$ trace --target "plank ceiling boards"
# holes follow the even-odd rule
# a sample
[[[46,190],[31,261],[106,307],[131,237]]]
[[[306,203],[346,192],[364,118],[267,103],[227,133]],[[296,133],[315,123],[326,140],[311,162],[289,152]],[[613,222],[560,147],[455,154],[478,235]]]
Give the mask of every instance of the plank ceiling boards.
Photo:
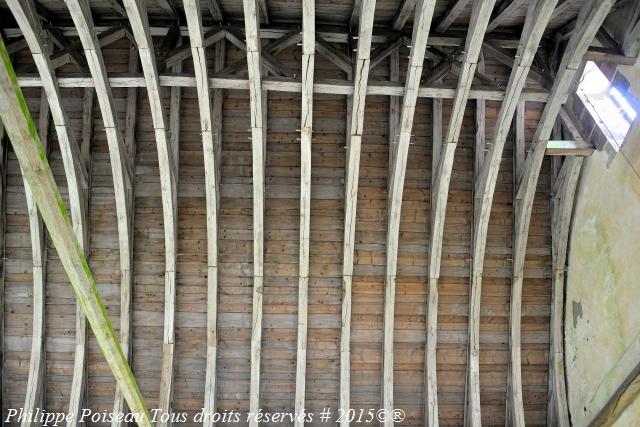
[[[562,373],[562,282],[576,179],[583,158],[595,150],[590,140],[577,136],[569,104],[561,108],[582,60],[630,62],[630,57],[588,47],[612,0],[474,0],[212,0],[154,1],[48,0],[0,1],[4,31],[19,84],[43,142],[48,143],[47,160],[84,249],[89,247],[88,264],[123,347],[121,356],[103,328],[76,343],[75,300],[62,261],[78,254],[49,245],[22,177],[18,152],[8,146],[4,199],[3,340],[2,412],[20,406],[65,411],[70,405],[98,411],[126,410],[128,401],[194,416],[200,412],[313,412],[314,419],[290,421],[295,426],[315,425],[324,407],[332,409],[331,425],[543,425],[548,420],[565,426],[569,415]],[[555,51],[563,60],[552,87],[543,87],[554,67],[544,64],[559,28],[571,21],[575,28]],[[407,419],[364,422],[338,418],[338,410],[367,413],[401,408]],[[546,144],[557,115],[564,122],[567,142]],[[554,156],[558,178],[551,182],[544,157]],[[105,358],[98,344],[109,340]],[[71,386],[85,377],[86,389]],[[269,424],[252,419],[246,425]]]

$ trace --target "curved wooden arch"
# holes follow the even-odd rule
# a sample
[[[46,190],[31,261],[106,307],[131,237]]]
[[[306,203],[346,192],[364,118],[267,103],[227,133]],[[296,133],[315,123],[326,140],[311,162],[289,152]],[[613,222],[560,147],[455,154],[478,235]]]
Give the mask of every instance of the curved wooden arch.
[[[339,405],[340,409],[346,412],[350,407],[350,346],[351,322],[352,282],[358,185],[361,144],[363,128],[365,103],[369,73],[371,44],[375,4],[375,0],[362,0],[358,22],[359,27],[356,59],[351,77],[358,84],[353,85],[353,96],[347,98],[347,159],[345,175],[345,226],[344,230],[342,278],[343,296],[341,312],[340,361],[340,390]],[[341,423],[341,427],[348,427],[349,422],[345,420]]]
[[[402,199],[408,153],[413,124],[419,84],[422,74],[427,42],[436,1],[428,0],[418,2],[415,18],[405,86],[405,93],[402,103],[399,122],[398,135],[392,135],[395,144],[392,148],[392,154],[390,164],[390,174],[388,186],[388,219],[386,241],[386,267],[383,323],[383,387],[382,408],[392,413],[394,409],[393,379],[394,369],[394,335],[395,295],[398,253]],[[389,419],[382,425],[389,426],[394,425],[394,419]]]
[[[8,4],[26,40],[39,73],[43,81],[43,87],[47,97],[62,154],[69,195],[69,200],[74,232],[79,242],[82,251],[86,250],[88,233],[87,226],[87,170],[82,161],[79,150],[72,133],[68,128],[68,119],[63,109],[59,87],[52,63],[45,43],[42,37],[43,32],[32,0],[23,1],[9,0]],[[77,416],[85,393],[86,373],[86,352],[87,330],[86,320],[78,304],[76,312],[76,340],[69,410]],[[41,376],[33,375],[34,380],[41,381]]]
[[[32,328],[32,340],[28,380],[24,406],[24,410],[33,410],[44,405],[45,373],[45,362],[46,358],[45,347],[45,303],[46,261],[47,257],[46,246],[46,236],[42,219],[38,212],[37,207],[30,188],[25,178],[23,177],[28,213],[32,252],[33,313]],[[45,92],[41,89],[38,128],[38,134],[45,152],[48,153],[48,136],[50,125],[50,114]]]
[[[466,39],[465,52],[452,109],[450,122],[448,128],[445,142],[442,147],[435,147],[436,142],[434,140],[434,161],[437,166],[433,187],[431,233],[429,255],[429,276],[427,314],[426,318],[427,328],[427,337],[425,363],[427,399],[425,407],[425,418],[430,426],[438,426],[437,380],[436,367],[438,292],[438,280],[440,276],[440,267],[447,199],[455,152],[459,138],[465,111],[488,23],[496,0],[486,0],[481,2],[474,3],[470,25]]]
[[[218,270],[218,209],[219,197],[220,133],[220,129],[214,121],[221,119],[219,110],[214,119],[211,92],[208,84],[209,76],[207,64],[205,39],[199,2],[195,0],[184,0],[184,8],[188,25],[191,49],[195,72],[200,115],[200,124],[203,146],[206,188],[207,250],[207,352],[204,405],[205,412],[212,413],[216,411],[216,369],[217,347],[217,308]],[[204,425],[213,425],[212,420],[206,420]],[[218,92],[216,99],[221,96]]]
[[[157,148],[162,198],[165,242],[165,306],[163,343],[159,406],[163,413],[170,413],[171,398],[173,387],[173,370],[175,327],[175,298],[177,219],[177,186],[176,165],[177,159],[174,158],[174,150],[168,137],[162,105],[160,83],[156,63],[154,47],[149,30],[147,13],[144,3],[139,0],[124,0],[125,7],[137,46],[145,78]]]
[[[469,311],[468,350],[467,355],[468,361],[466,389],[465,418],[467,425],[480,426],[480,421],[479,346],[480,310],[480,295],[487,233],[493,196],[506,137],[538,46],[557,0],[542,0],[538,2],[532,2],[524,26],[520,43],[505,95],[495,127],[492,142],[475,185],[471,285]]]
[[[87,0],[71,0],[66,3],[78,32],[79,36],[94,84],[95,90],[100,108],[108,144],[114,187],[118,233],[120,264],[120,276],[121,296],[121,301],[129,301],[131,292],[132,283],[133,237],[133,201],[132,170],[122,134],[118,126],[113,95],[109,83],[100,45],[94,30],[94,24],[89,5]],[[130,352],[130,319],[128,315],[130,309],[126,303],[121,309],[120,335],[124,352],[127,358]],[[117,408],[122,408],[122,394],[118,392],[119,400],[113,404]]]
[[[578,16],[576,26],[567,45],[556,75],[550,97],[544,109],[533,139],[534,146],[526,159],[522,176],[518,185],[515,206],[512,286],[511,295],[510,322],[510,340],[509,379],[508,383],[513,391],[510,395],[519,396],[519,400],[512,400],[512,417],[518,414],[524,426],[524,412],[522,406],[521,349],[521,314],[524,267],[530,219],[539,175],[549,138],[565,98],[569,91],[582,61],[583,56],[614,3],[614,0],[594,0],[591,4],[583,8]],[[509,409],[509,400],[506,405]]]

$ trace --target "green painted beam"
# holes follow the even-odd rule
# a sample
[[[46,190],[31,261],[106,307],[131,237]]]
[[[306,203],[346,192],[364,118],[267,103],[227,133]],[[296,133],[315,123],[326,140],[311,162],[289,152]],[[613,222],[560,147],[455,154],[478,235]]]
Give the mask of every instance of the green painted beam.
[[[19,162],[24,177],[32,190],[32,194],[74,290],[78,301],[89,322],[99,345],[132,412],[136,414],[138,425],[146,427],[152,425],[147,407],[135,379],[124,355],[95,283],[93,276],[73,231],[69,216],[61,197],[53,176],[35,126],[20,88],[4,42],[0,39],[0,116]]]

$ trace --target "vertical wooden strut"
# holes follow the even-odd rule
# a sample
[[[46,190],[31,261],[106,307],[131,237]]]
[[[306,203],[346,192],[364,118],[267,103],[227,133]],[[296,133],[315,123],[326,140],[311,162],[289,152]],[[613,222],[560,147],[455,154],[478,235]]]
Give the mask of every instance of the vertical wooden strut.
[[[0,106],[0,118],[5,125],[23,174],[26,179],[59,256],[72,285],[79,303],[87,317],[101,349],[133,412],[137,414],[137,421],[142,426],[151,427],[149,414],[141,394],[120,346],[84,255],[55,182],[43,148],[40,142],[23,96],[3,41],[0,38],[0,99],[4,99]],[[51,97],[48,102],[53,105]]]
[[[132,202],[133,198],[132,185],[132,168],[122,135],[118,127],[114,99],[108,79],[100,45],[93,30],[94,26],[92,15],[87,0],[69,0],[67,4],[81,41],[87,61],[94,83],[109,148],[116,206],[120,263],[121,289],[129,292],[132,285],[132,245],[133,241],[132,224]],[[124,312],[127,318],[128,310],[126,306]],[[128,355],[128,339],[125,348]]]
[[[436,0],[419,0],[416,5],[416,11],[404,95],[402,103],[399,133],[397,146],[394,150],[393,162],[391,166],[388,195],[388,222],[387,226],[386,251],[385,298],[384,307],[383,380],[383,408],[389,413],[393,413],[393,368],[395,284],[397,269],[398,245],[402,199],[407,159],[419,86],[422,75],[425,52]],[[394,426],[394,421],[391,416],[383,424],[387,426]]]
[[[135,168],[136,146],[135,132],[137,119],[137,110],[138,88],[127,88],[127,98],[124,141],[125,141],[127,158],[131,160],[131,196],[128,200],[127,210],[130,214],[130,232],[133,236],[133,223],[135,197],[134,191],[135,179]],[[131,269],[127,270],[128,278],[123,275],[124,269],[121,261],[120,318],[120,338],[126,360],[130,360],[132,349],[131,339],[132,335],[132,306],[131,302],[132,298],[133,275]],[[135,44],[131,43],[129,49],[129,58],[128,71],[133,74],[138,72],[139,59]],[[113,412],[118,413],[125,412],[125,406],[122,391],[118,385],[115,394]],[[133,252],[133,237],[132,237],[130,249],[129,267],[132,268]],[[116,418],[112,423],[112,427],[121,427],[124,423]]]
[[[532,141],[533,147],[525,161],[523,173],[518,186],[515,205],[512,288],[511,293],[510,344],[510,356],[509,363],[510,381],[513,392],[507,399],[511,398],[512,415],[515,425],[524,425],[524,418],[522,396],[521,363],[521,312],[524,266],[530,219],[540,170],[550,135],[565,98],[572,85],[585,53],[614,3],[614,0],[591,0],[581,11],[577,18],[576,25],[564,53],[547,102]]]
[[[200,115],[200,127],[202,136],[205,174],[206,211],[207,215],[207,353],[205,381],[204,409],[206,413],[213,413],[216,409],[216,369],[217,347],[217,303],[218,273],[218,228],[219,176],[218,171],[220,162],[219,151],[215,148],[220,145],[220,129],[214,125],[213,120],[220,120],[221,109],[216,109],[216,117],[212,118],[214,111],[212,104],[211,91],[208,84],[209,76],[199,0],[184,0],[184,8],[188,26],[193,61],[195,74]],[[205,419],[203,425],[210,426],[214,424],[212,419]],[[220,93],[216,93],[216,101],[219,101]]]
[[[498,116],[489,150],[483,161],[482,169],[475,184],[474,195],[474,218],[472,240],[472,250],[471,283],[469,313],[468,365],[466,387],[465,425],[480,426],[479,344],[480,306],[481,287],[487,232],[493,196],[503,149],[513,116],[536,51],[557,0],[541,0],[530,4],[521,37],[520,46],[517,52],[503,102]]]
[[[266,94],[262,92],[261,75],[261,46],[259,32],[259,11],[255,0],[243,0],[246,41],[246,49],[249,78],[249,86],[251,117],[251,134],[253,161],[253,265],[254,272],[252,329],[251,342],[250,413],[258,413],[260,399],[259,395],[261,358],[262,306],[264,277],[264,202],[265,158],[265,112]],[[257,427],[258,423],[255,417],[251,417],[249,423],[250,427]]]
[[[297,356],[296,367],[295,412],[299,414],[304,413],[305,399],[305,386],[307,342],[307,325],[309,270],[309,255],[311,200],[312,124],[313,114],[313,87],[315,56],[315,0],[303,0],[302,56],[302,91],[300,139],[301,143],[300,214],[300,238],[298,306]],[[298,417],[294,423],[296,427],[304,426],[304,421]]]
[[[61,95],[46,45],[42,37],[43,32],[34,4],[31,0],[23,1],[11,0],[7,2],[24,36],[31,51],[35,63],[43,82],[62,154],[69,195],[74,231],[83,251],[87,243],[87,171],[82,162],[78,146],[68,126],[68,120],[62,106]],[[73,374],[69,411],[77,416],[84,396],[86,373],[86,322],[83,315],[78,308],[76,316],[76,339]]]
[[[5,277],[6,231],[6,205],[7,149],[9,141],[6,134],[4,125],[0,119],[0,178],[2,181],[0,184],[0,215],[0,250],[2,251],[0,254],[0,319],[0,366],[4,367],[4,335]],[[4,369],[0,367],[0,383],[5,385],[4,378]],[[0,385],[0,392],[3,396],[0,396],[0,407],[3,407],[4,388]]]
[[[46,357],[45,344],[45,300],[46,266],[47,253],[46,248],[46,236],[44,226],[26,179],[23,177],[28,212],[32,252],[33,313],[32,324],[32,341],[28,381],[24,407],[24,411],[34,411],[38,408],[44,407],[46,369],[45,368]],[[49,146],[48,140],[50,125],[50,113],[45,91],[41,89],[40,100],[40,107],[38,127],[38,135],[43,145],[43,152],[48,153]],[[34,425],[30,420],[26,420],[21,423],[22,427]]]
[[[160,87],[153,44],[149,30],[147,13],[143,2],[139,0],[124,0],[125,7],[138,49],[145,79],[157,147],[163,210],[165,245],[165,300],[164,331],[160,388],[159,406],[162,413],[169,413],[171,409],[171,399],[173,383],[174,334],[175,297],[177,222],[177,197],[176,193],[177,181],[177,159],[174,159],[174,150],[168,137],[162,105]]]
[[[551,201],[552,262],[553,264],[551,322],[549,374],[549,399],[547,415],[547,424],[562,427],[570,427],[564,372],[565,370],[563,337],[564,285],[568,243],[571,219],[574,205],[574,198],[577,184],[583,161],[583,157],[571,156],[565,159],[553,187],[553,197]]]
[[[356,61],[353,74],[354,87],[353,96],[348,102],[347,149],[347,158],[345,176],[345,222],[343,252],[343,284],[342,321],[340,351],[340,409],[346,412],[350,407],[350,342],[351,320],[351,297],[356,216],[359,169],[366,93],[371,55],[371,43],[375,6],[376,0],[361,0]],[[340,426],[345,427],[349,426],[349,422],[344,418]]]
[[[425,416],[430,426],[438,426],[437,387],[436,366],[438,281],[440,274],[440,266],[446,209],[448,193],[455,152],[459,138],[467,102],[476,70],[486,29],[496,0],[474,1],[471,19],[464,50],[464,54],[453,104],[450,121],[444,145],[434,149],[434,165],[437,165],[433,183],[432,214],[430,246],[429,275],[429,291],[427,313],[427,346],[425,362],[425,369],[427,373],[427,397]]]

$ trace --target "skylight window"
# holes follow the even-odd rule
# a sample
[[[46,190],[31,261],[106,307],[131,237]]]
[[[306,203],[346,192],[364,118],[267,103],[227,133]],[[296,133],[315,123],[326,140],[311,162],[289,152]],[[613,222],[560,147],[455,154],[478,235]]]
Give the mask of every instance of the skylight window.
[[[630,101],[625,90],[613,86],[607,78],[594,62],[588,61],[586,65],[578,87],[577,93],[591,115],[614,149],[618,151],[622,145],[632,123],[637,116],[637,112]]]

